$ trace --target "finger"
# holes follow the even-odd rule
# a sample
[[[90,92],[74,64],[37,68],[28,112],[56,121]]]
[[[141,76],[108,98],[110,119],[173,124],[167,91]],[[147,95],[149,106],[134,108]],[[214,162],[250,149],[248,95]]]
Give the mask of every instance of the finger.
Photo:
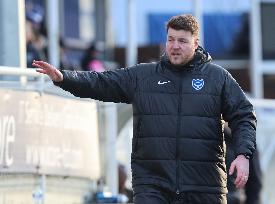
[[[38,65],[45,66],[49,66],[51,64],[47,64],[49,63],[43,61],[39,61],[33,60],[33,63],[40,64]]]
[[[47,72],[43,69],[38,68],[37,70],[36,68],[36,72],[42,73],[43,74],[47,74]]]
[[[237,181],[237,178],[235,184],[236,188],[240,188],[242,186],[242,182],[243,182],[242,178],[238,179]]]
[[[45,67],[37,63],[33,62],[32,65],[35,67],[37,67],[41,69],[45,69]]]
[[[235,162],[232,162],[230,166],[229,173],[229,175],[232,175],[234,172],[234,170],[236,166],[235,167]]]
[[[32,65],[41,66],[42,62],[41,64],[41,61],[39,61],[33,60]]]
[[[237,188],[241,188],[245,186],[248,180],[248,174],[244,173],[243,173],[241,177],[241,180],[235,184]]]
[[[37,67],[50,70],[54,70],[55,68],[55,67],[48,63],[43,61],[35,61],[34,59],[33,64],[33,65],[37,66]]]
[[[236,179],[235,182],[234,181],[236,188],[240,188],[241,184],[242,181],[240,180],[237,181]]]
[[[242,180],[243,176],[243,173],[239,170],[237,168],[237,176],[234,183],[235,183],[236,186],[238,186]]]
[[[50,65],[48,67],[47,63],[46,65],[41,65],[36,62],[38,61],[32,63],[33,66],[39,68],[35,70],[37,70],[37,72],[49,75],[51,75],[51,73],[53,74],[55,70],[54,68],[49,67]]]
[[[238,188],[242,188],[246,185],[247,181],[247,180],[244,176],[241,181],[238,185],[235,186]]]

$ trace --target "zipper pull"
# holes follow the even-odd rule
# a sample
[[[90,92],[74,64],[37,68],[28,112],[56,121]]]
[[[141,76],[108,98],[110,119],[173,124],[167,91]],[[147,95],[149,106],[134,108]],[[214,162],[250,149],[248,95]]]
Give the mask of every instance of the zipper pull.
[[[180,193],[178,189],[176,191],[177,196],[178,195],[180,194]]]

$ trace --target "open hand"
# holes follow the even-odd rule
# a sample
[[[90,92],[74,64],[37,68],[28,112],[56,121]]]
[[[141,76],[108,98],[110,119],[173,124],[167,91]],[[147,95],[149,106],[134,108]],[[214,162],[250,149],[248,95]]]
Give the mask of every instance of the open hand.
[[[63,81],[63,74],[56,68],[52,65],[46,62],[42,61],[38,61],[34,60],[32,64],[35,67],[37,67],[36,71],[40,73],[42,73],[48,75],[51,79],[51,80],[55,82],[59,82]]]

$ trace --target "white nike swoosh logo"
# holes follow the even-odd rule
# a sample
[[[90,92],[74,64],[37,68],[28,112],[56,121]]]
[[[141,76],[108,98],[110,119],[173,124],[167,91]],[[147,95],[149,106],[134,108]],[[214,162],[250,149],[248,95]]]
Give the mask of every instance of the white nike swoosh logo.
[[[165,81],[161,82],[163,81],[158,81],[158,84],[161,85],[165,84],[171,82],[169,81]]]

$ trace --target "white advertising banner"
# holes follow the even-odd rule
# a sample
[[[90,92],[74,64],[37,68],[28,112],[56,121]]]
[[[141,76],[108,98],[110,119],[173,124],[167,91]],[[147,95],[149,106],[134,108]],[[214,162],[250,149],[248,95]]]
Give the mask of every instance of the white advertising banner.
[[[96,104],[93,100],[84,100],[68,98],[36,92],[7,90],[0,90],[0,173],[35,173],[51,175],[72,176],[96,179],[100,177],[99,154],[98,131],[97,111]]]

